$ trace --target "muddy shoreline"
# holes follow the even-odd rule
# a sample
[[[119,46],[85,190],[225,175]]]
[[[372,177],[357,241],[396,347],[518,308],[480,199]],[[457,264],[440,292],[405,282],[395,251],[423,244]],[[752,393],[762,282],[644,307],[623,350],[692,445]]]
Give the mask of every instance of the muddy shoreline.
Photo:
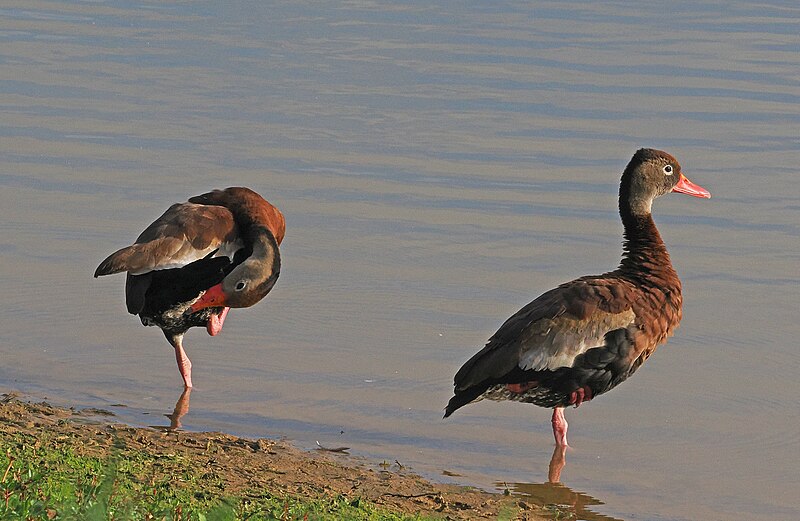
[[[45,402],[35,402],[13,392],[0,396],[0,436],[21,432],[26,434],[55,436],[74,445],[76,451],[103,457],[111,454],[112,448],[122,446],[151,454],[180,453],[199,469],[213,469],[215,475],[223,477],[228,494],[244,493],[253,488],[268,489],[271,493],[300,497],[341,496],[364,499],[389,510],[403,513],[440,516],[445,519],[506,519],[537,520],[549,518],[544,508],[504,494],[491,493],[471,487],[434,483],[410,472],[398,464],[369,463],[339,451],[338,447],[309,451],[298,449],[288,441],[264,438],[250,439],[219,432],[188,432],[180,430],[134,427],[117,422],[113,412],[94,408],[81,409],[58,407]]]

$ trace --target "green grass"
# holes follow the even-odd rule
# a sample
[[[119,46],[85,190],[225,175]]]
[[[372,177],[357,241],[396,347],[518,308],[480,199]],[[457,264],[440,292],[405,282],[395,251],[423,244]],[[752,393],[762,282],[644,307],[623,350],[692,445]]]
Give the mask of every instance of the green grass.
[[[198,469],[185,457],[179,454],[157,455],[115,446],[110,455],[102,456],[80,455],[73,448],[76,442],[67,435],[44,435],[37,438],[27,434],[0,432],[0,519],[27,520],[188,520],[205,521],[228,520],[340,520],[391,521],[428,519],[397,513],[388,512],[366,501],[342,496],[309,498],[289,497],[261,489],[248,489],[234,497],[225,493],[223,480],[210,469]]]

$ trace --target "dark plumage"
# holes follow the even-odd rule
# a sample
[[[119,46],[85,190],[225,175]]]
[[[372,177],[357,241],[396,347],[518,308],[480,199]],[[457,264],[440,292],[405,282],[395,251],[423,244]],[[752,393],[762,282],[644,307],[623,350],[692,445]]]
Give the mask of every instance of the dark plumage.
[[[454,377],[455,393],[446,407],[445,418],[466,404],[482,399],[520,401],[554,409],[553,427],[557,445],[567,446],[567,425],[562,409],[569,405],[578,405],[610,390],[628,378],[676,329],[682,317],[681,285],[651,215],[652,199],[673,191],[700,197],[711,197],[706,190],[693,184],[684,177],[676,159],[667,153],[651,149],[640,149],[633,157],[623,173],[619,193],[619,209],[625,232],[622,261],[616,270],[600,275],[582,277],[548,291],[510,317],[490,339],[485,347],[465,363]]]
[[[265,297],[277,280],[280,270],[279,245],[285,233],[285,221],[280,211],[252,190],[240,186],[221,190],[216,190],[173,205],[166,212],[143,231],[133,245],[120,249],[102,262],[94,273],[95,277],[126,271],[126,305],[129,312],[138,315],[144,325],[160,327],[175,350],[178,365],[186,387],[191,387],[191,364],[182,346],[183,335],[190,327],[205,327],[211,336],[220,332],[229,308],[249,307]]]

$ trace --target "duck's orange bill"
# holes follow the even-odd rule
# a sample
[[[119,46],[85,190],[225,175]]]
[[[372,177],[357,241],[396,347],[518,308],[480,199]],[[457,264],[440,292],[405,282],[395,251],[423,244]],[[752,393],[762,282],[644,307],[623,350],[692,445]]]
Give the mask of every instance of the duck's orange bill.
[[[682,193],[696,197],[711,198],[710,192],[704,188],[691,182],[681,173],[679,181],[673,188],[672,191]]]
[[[227,304],[227,300],[222,288],[222,284],[220,283],[210,288],[194,303],[190,306],[189,310],[193,313],[209,307],[225,307]]]

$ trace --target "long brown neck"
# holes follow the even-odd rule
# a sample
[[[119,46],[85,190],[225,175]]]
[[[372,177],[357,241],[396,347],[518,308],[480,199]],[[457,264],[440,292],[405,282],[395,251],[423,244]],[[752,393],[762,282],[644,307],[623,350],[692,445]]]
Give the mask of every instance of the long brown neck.
[[[244,292],[234,294],[237,296],[228,298],[230,307],[249,307],[263,298],[272,288],[280,275],[281,261],[279,247],[271,231],[264,226],[258,225],[240,230],[244,240],[244,245],[234,256],[234,267],[226,276],[222,283],[223,289],[233,295],[235,284],[244,279],[248,280],[250,284]]]
[[[258,284],[263,297],[274,285],[280,273],[281,261],[279,246],[280,241],[270,226],[276,224],[263,219],[259,207],[248,209],[242,205],[232,204],[231,210],[239,228],[239,232],[244,242],[241,253],[246,256],[244,269],[248,270],[249,277]],[[241,274],[232,272],[228,276],[233,280]],[[283,234],[284,228],[280,227],[279,231]],[[282,215],[278,212],[281,219],[282,224]]]
[[[642,211],[641,206],[632,208],[628,203],[629,199],[621,192],[620,197],[620,214],[624,228],[624,236],[622,260],[617,270],[619,274],[646,284],[655,284],[679,291],[681,286],[677,274],[672,266],[670,257],[649,211],[650,203],[647,204],[647,211]]]
[[[246,228],[243,232],[245,240],[245,248],[249,250],[248,261],[259,266],[260,277],[266,284],[271,278],[276,280],[280,271],[281,263],[279,245],[272,232],[265,226],[258,224]],[[269,285],[270,289],[274,283],[274,280]]]

